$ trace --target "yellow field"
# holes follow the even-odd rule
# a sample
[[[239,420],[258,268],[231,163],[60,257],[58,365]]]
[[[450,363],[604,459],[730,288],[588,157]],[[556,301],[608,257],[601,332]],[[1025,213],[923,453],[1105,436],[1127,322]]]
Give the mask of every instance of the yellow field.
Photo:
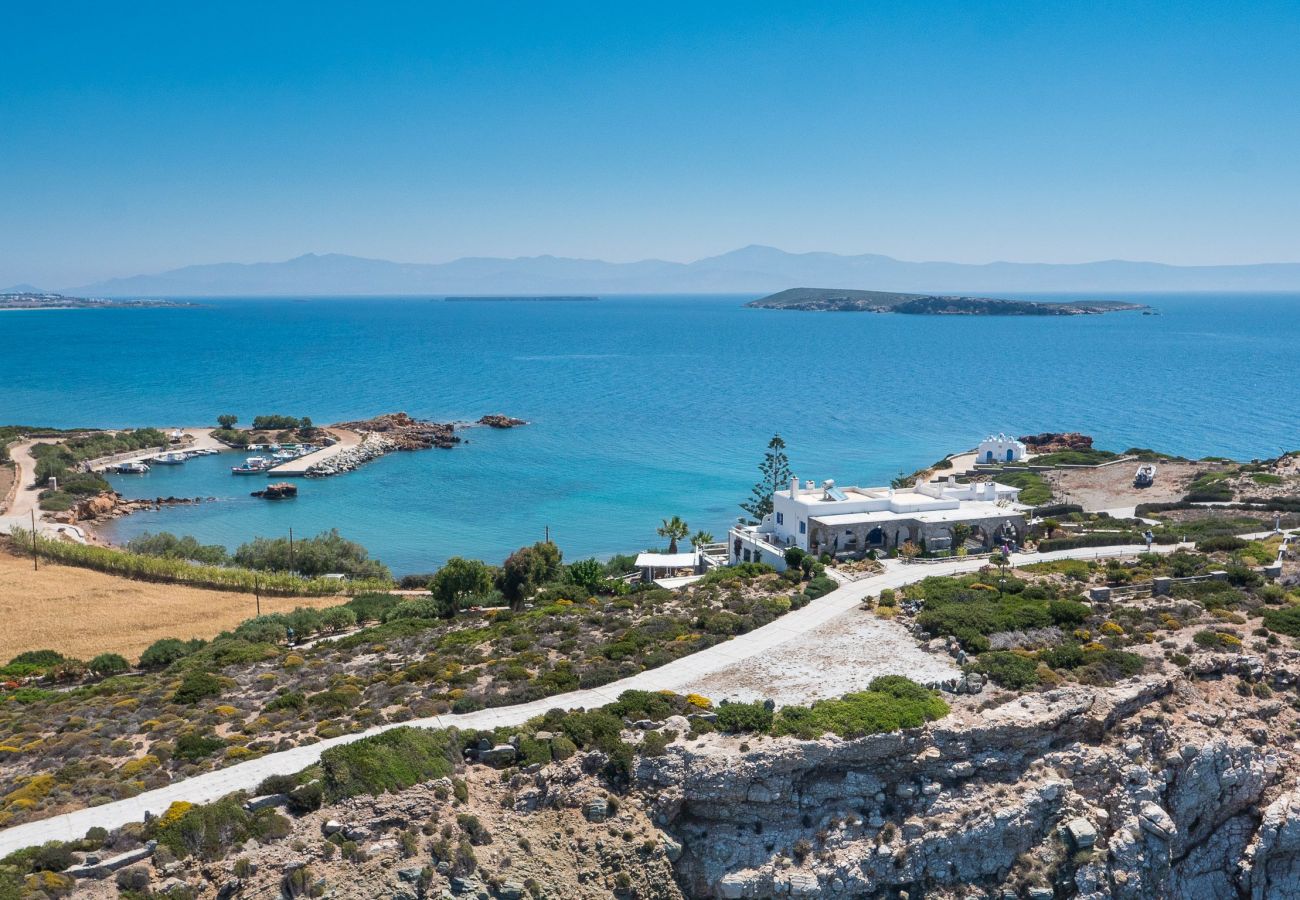
[[[118,652],[134,662],[142,650],[160,637],[209,638],[257,614],[254,595],[133,581],[89,570],[41,562],[40,570],[34,573],[30,558],[22,559],[0,548],[0,665],[24,650],[51,649],[86,660],[101,652]],[[261,598],[261,612],[287,612],[298,606],[325,607],[343,602],[348,598],[339,597]]]

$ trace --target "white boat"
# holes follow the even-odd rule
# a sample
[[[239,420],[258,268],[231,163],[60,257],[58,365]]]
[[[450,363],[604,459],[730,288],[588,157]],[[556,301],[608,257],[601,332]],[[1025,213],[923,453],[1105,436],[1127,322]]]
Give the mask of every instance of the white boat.
[[[1152,464],[1147,463],[1142,465],[1138,468],[1134,478],[1134,487],[1142,488],[1153,486],[1156,475],[1156,467]]]
[[[187,459],[186,453],[181,452],[169,452],[152,458],[150,462],[159,465],[182,465]]]
[[[272,465],[272,461],[266,457],[260,456],[252,456],[247,458],[244,464],[240,466],[232,467],[231,472],[235,475],[251,475],[260,474],[266,471]]]
[[[150,472],[150,467],[143,462],[139,461],[122,462],[115,467],[118,474],[144,474]]]

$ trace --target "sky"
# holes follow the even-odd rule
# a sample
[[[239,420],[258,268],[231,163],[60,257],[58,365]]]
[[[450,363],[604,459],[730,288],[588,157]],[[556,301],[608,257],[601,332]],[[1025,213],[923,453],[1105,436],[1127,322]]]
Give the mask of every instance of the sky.
[[[49,289],[206,262],[279,260],[310,252],[337,252],[412,262],[438,262],[468,255],[692,260],[756,242],[794,251],[873,252],[912,260],[1072,262],[1120,257],[1186,264],[1300,260],[1300,3],[1169,2],[699,3],[317,3],[8,3],[0,85],[0,286],[26,281]]]

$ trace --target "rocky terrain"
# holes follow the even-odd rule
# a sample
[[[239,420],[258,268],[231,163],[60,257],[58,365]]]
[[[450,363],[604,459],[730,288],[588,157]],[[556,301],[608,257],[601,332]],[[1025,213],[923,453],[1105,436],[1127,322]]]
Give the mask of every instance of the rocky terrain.
[[[190,505],[215,500],[215,498],[196,498],[159,497],[151,499],[128,499],[113,491],[105,491],[97,495],[85,498],[77,502],[71,509],[53,514],[53,521],[69,524],[89,522],[99,522],[124,516],[141,510],[156,510],[165,506]]]
[[[378,415],[370,419],[340,423],[334,426],[364,434],[374,434],[385,438],[394,450],[410,450],[427,449],[432,447],[448,449],[461,441],[454,433],[456,427],[451,423],[440,423],[415,419],[404,412]]]
[[[548,766],[467,767],[457,776],[382,796],[355,798],[294,818],[275,840],[249,840],[220,860],[178,861],[162,847],[115,873],[74,868],[78,896],[116,898],[122,883],[189,891],[183,896],[474,897],[870,897],[999,898],[1294,897],[1300,888],[1300,797],[1294,789],[1296,719],[1294,704],[1300,654],[1290,650],[1254,655],[1200,654],[1186,672],[1144,676],[1111,688],[1068,687],[1032,695],[963,700],[950,716],[923,729],[854,739],[743,738],[715,733],[683,740],[689,724],[679,717],[637,726],[657,729],[671,738],[663,754],[640,756],[627,791],[613,791],[598,775],[604,756],[594,750]],[[124,834],[88,862],[92,870],[132,843]],[[458,841],[470,844],[473,863],[447,854]],[[272,796],[252,805],[283,803]]]
[[[809,311],[836,311],[894,313],[920,315],[1039,316],[1084,315],[1121,311],[1148,310],[1146,305],[1114,301],[1035,302],[982,297],[911,294],[876,291],[805,288],[793,288],[747,303],[746,307]]]

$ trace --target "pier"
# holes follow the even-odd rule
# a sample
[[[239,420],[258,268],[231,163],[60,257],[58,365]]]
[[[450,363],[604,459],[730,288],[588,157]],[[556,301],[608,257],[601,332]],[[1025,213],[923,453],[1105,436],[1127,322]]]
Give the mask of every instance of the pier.
[[[268,477],[305,477],[313,466],[327,462],[347,450],[361,444],[363,438],[355,431],[328,427],[327,431],[337,440],[334,444],[309,454],[267,469],[266,473]]]

